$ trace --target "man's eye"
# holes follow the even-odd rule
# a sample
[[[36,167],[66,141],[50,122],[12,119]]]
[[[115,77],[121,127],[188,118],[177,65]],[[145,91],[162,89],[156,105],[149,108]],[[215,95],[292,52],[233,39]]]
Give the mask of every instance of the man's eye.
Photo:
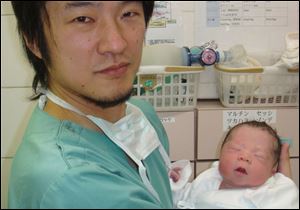
[[[75,22],[83,23],[87,23],[92,22],[92,19],[88,17],[84,16],[82,16],[75,18],[74,21]]]
[[[126,17],[124,18],[129,17],[133,17],[137,15],[139,15],[135,12],[125,12],[122,17]]]

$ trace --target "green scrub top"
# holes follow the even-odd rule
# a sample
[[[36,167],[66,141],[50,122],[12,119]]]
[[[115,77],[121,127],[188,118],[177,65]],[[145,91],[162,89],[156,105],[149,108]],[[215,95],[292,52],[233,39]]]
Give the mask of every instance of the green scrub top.
[[[37,106],[33,113],[22,142],[13,161],[9,186],[9,208],[108,208],[172,208],[172,196],[166,166],[157,148],[143,161],[146,168],[149,179],[160,198],[160,202],[150,193],[142,181],[136,168],[129,163],[127,155],[104,134],[83,127],[70,121],[59,120],[49,115]],[[169,149],[167,136],[163,127],[153,108],[146,101],[130,99],[130,102],[139,107],[143,112],[157,132],[161,142],[168,153]]]

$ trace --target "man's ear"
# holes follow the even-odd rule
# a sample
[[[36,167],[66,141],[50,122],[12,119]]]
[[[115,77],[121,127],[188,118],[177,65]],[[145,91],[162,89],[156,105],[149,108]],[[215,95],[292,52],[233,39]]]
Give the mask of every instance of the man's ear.
[[[37,45],[35,41],[31,43],[31,41],[30,43],[25,35],[23,35],[23,37],[25,41],[26,45],[31,51],[34,55],[40,59],[42,59],[42,56],[40,50]]]

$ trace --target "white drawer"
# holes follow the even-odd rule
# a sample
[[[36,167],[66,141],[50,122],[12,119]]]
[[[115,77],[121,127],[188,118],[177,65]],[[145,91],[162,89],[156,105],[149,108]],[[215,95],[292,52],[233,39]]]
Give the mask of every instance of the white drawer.
[[[195,141],[194,134],[195,130],[194,119],[194,110],[189,112],[158,112],[158,115],[162,121],[167,133],[169,139],[170,149],[170,156],[171,160],[178,160],[183,159],[194,160],[194,152],[195,148],[194,141]]]

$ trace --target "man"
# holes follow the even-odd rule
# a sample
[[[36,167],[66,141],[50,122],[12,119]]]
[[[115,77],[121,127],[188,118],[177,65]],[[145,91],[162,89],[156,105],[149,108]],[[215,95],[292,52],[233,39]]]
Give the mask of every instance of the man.
[[[39,98],[39,105],[34,111],[21,144],[13,161],[9,190],[9,208],[172,208],[172,199],[166,165],[168,161],[164,149],[168,150],[168,143],[166,134],[152,107],[143,101],[129,100],[134,79],[140,63],[146,27],[153,10],[154,2],[126,2],[90,1],[52,2],[12,2],[18,22],[18,29],[23,39],[27,55],[36,73],[33,84],[35,99]]]

